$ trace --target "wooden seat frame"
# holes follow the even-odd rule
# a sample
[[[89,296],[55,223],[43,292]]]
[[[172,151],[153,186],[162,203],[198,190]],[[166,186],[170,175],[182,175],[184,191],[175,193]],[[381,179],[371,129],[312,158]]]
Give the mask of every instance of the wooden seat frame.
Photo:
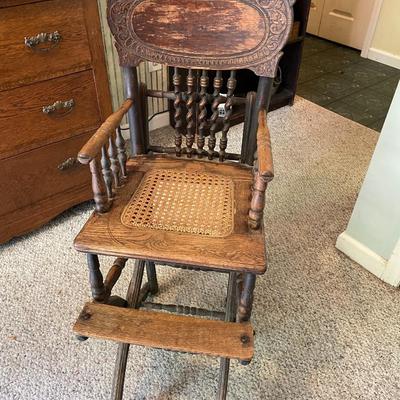
[[[79,152],[78,158],[81,163],[90,165],[95,206],[95,212],[75,241],[76,249],[87,253],[91,289],[94,302],[103,304],[134,308],[147,308],[222,319],[228,322],[246,323],[250,320],[256,276],[265,272],[265,253],[257,265],[242,261],[229,265],[229,258],[223,262],[218,257],[210,258],[182,252],[177,257],[168,252],[162,257],[129,248],[129,243],[122,248],[112,241],[96,240],[96,234],[102,225],[108,229],[120,217],[122,205],[139,165],[150,165],[165,157],[175,163],[186,158],[191,163],[209,163],[216,166],[215,157],[221,168],[253,169],[253,181],[247,210],[246,235],[260,239],[261,245],[248,250],[264,253],[263,214],[266,187],[273,177],[273,169],[269,131],[267,125],[267,114],[276,69],[293,22],[292,7],[295,0],[222,0],[215,2],[206,1],[166,0],[158,2],[143,0],[108,0],[108,21],[116,42],[124,77],[124,88],[127,99],[120,108],[109,117]],[[158,290],[155,263],[193,270],[210,270],[229,273],[226,308],[224,313],[179,305],[165,305],[146,301],[148,294],[155,295]],[[166,98],[175,101],[175,147],[150,146],[147,119],[147,97]],[[163,92],[148,89],[138,82],[136,67],[143,60],[174,66],[173,91]],[[230,117],[235,104],[246,104],[246,114],[241,154],[226,153]],[[244,98],[233,96],[236,83],[235,69],[251,68],[260,78],[257,93],[251,92]],[[122,399],[125,373],[129,344],[120,343],[118,350],[112,393],[112,399]],[[110,295],[129,258],[136,259],[133,276],[125,299]],[[218,399],[226,399],[230,358],[221,357]],[[128,116],[132,151],[129,160],[126,154],[125,143],[119,126],[125,114]],[[117,257],[104,280],[100,269],[98,253]],[[230,71],[226,96],[221,95],[222,71]],[[217,70],[213,83],[213,94],[206,93],[209,86],[208,70]],[[225,116],[219,125],[218,108],[219,104],[225,104]],[[216,139],[215,133],[221,129],[222,133],[219,145],[219,151],[215,151]],[[182,68],[187,69],[186,90],[183,90]],[[82,313],[77,325],[81,326],[86,314]],[[147,283],[142,285],[143,275],[146,268]],[[211,118],[207,114],[207,105],[211,107]],[[196,237],[191,237],[189,243],[196,243]],[[225,240],[219,238],[221,250]],[[183,136],[186,140],[186,146],[182,147]],[[204,149],[208,137],[208,150]],[[250,360],[241,360],[245,365]],[[197,129],[194,123],[197,117]]]

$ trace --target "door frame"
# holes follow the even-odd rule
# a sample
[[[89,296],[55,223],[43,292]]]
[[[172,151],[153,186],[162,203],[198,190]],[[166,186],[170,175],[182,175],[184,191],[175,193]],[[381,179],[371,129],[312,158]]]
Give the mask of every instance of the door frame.
[[[375,2],[374,7],[372,11],[368,28],[366,35],[361,53],[361,57],[368,58],[370,48],[371,48],[372,43],[373,39],[379,19],[380,13],[384,0],[375,0]]]

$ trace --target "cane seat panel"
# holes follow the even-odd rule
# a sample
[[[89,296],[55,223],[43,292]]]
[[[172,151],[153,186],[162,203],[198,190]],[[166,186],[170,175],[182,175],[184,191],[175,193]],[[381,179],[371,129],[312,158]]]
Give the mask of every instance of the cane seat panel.
[[[122,214],[121,221],[126,227],[147,228],[198,235],[203,235],[211,237],[225,237],[232,233],[233,227],[233,207],[234,185],[231,178],[216,174],[172,170],[166,169],[155,169],[146,173],[137,189]]]

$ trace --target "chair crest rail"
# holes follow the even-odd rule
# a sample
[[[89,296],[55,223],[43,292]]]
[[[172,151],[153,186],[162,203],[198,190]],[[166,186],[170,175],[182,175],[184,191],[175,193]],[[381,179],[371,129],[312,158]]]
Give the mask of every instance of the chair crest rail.
[[[217,1],[199,0],[194,1],[182,0],[108,0],[108,21],[117,45],[121,66],[136,66],[144,60],[186,68],[226,70],[249,68],[259,76],[274,77],[279,60],[282,55],[281,49],[288,38],[293,22],[293,5],[296,0],[221,0]]]

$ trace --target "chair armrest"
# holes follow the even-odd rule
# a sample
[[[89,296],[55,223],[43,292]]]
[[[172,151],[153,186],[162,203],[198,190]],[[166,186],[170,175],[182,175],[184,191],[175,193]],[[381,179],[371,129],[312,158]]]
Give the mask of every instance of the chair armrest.
[[[258,122],[259,124],[257,134],[257,146],[258,166],[257,170],[261,177],[268,181],[272,180],[274,176],[274,171],[272,153],[271,146],[270,133],[267,124],[267,114],[265,109],[260,109],[258,117]]]
[[[265,193],[268,183],[273,179],[274,174],[270,136],[269,130],[267,124],[267,117],[266,110],[261,109],[259,113],[258,118],[257,143],[257,158],[254,170],[254,180],[252,190],[252,196],[250,206],[248,223],[251,229],[259,229],[262,225],[263,212],[265,203]]]
[[[133,104],[133,99],[127,99],[117,111],[110,115],[94,134],[86,143],[81,149],[78,154],[78,158],[79,162],[83,164],[87,164],[91,162],[100,152],[102,147],[107,143],[110,136],[117,129],[120,124],[122,119],[129,109]]]

